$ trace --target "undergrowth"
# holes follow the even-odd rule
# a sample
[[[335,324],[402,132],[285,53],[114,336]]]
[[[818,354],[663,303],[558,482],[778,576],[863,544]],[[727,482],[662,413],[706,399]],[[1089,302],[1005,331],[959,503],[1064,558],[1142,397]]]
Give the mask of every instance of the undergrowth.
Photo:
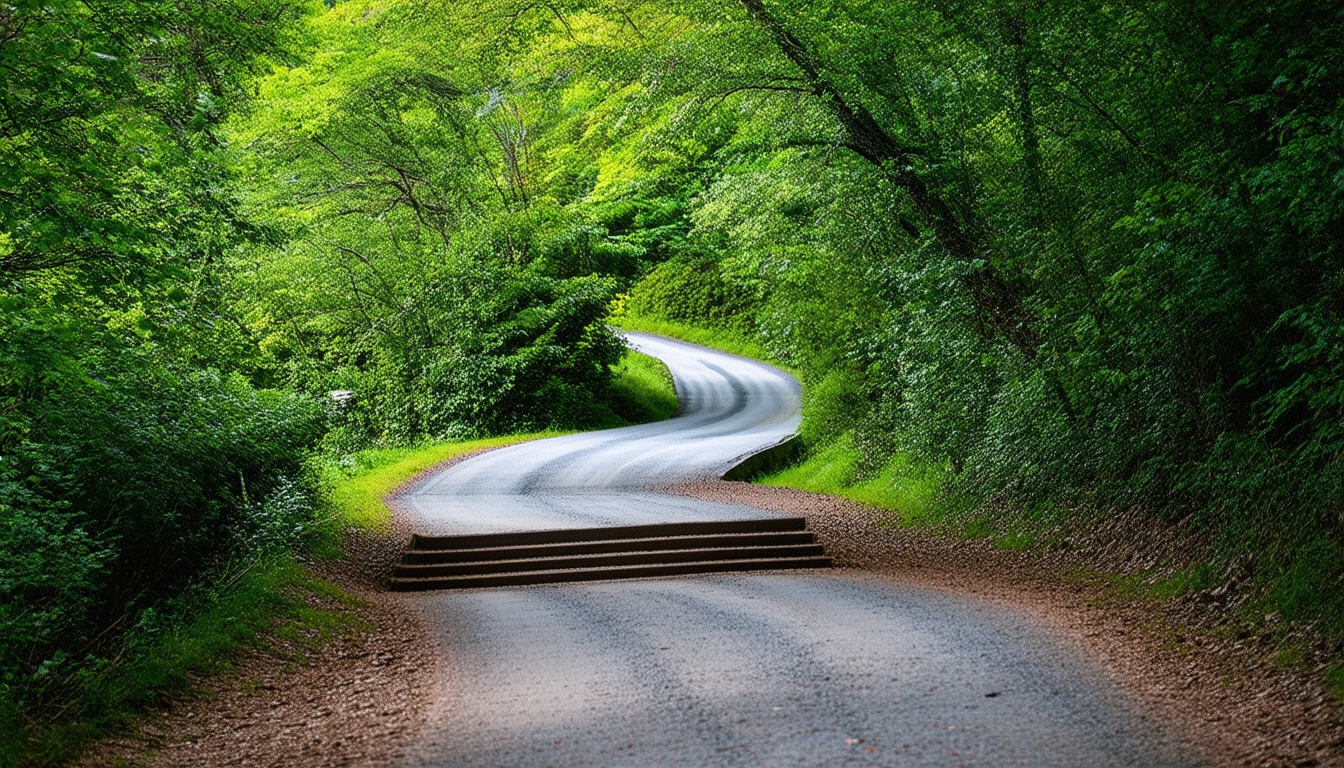
[[[334,637],[368,628],[350,609],[361,606],[361,600],[313,574],[290,557],[277,556],[245,566],[216,585],[192,591],[165,608],[146,617],[126,635],[121,654],[69,684],[78,689],[56,718],[44,707],[42,719],[34,719],[34,710],[3,713],[4,728],[0,730],[0,765],[34,768],[64,764],[97,738],[133,728],[144,716],[173,696],[190,690],[199,678],[230,670],[244,653],[256,650],[289,654],[295,663],[305,663],[304,649],[314,650]],[[299,650],[281,651],[283,642]]]
[[[614,370],[612,409],[619,416],[631,423],[641,423],[664,420],[677,414],[679,404],[673,378],[668,368],[661,360],[629,349]]]

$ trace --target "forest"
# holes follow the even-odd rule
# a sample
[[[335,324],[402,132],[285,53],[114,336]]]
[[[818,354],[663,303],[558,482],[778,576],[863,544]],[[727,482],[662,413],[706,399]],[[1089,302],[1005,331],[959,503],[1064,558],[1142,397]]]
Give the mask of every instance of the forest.
[[[1114,517],[1182,532],[1203,554],[1179,585],[1188,592],[1238,582],[1241,610],[1307,627],[1344,649],[1344,9],[1321,0],[1232,3],[1209,0],[553,0],[196,0],[10,0],[0,6],[0,732],[0,761],[18,754],[33,724],[94,717],[90,690],[203,608],[254,564],[341,535],[324,524],[329,469],[363,448],[623,424],[640,419],[614,381],[625,348],[612,327],[701,330],[739,341],[796,372],[805,386],[803,441],[808,457],[837,456],[846,482],[920,489],[946,520],[988,512],[1040,532]]]

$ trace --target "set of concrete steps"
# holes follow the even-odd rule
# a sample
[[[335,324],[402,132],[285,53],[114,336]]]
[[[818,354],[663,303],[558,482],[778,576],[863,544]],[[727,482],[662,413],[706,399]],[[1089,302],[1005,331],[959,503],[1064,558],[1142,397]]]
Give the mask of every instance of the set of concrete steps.
[[[396,567],[389,587],[399,591],[506,586],[753,570],[828,567],[832,564],[801,517],[774,517],[762,519],[692,522],[632,526],[441,536],[416,536]]]

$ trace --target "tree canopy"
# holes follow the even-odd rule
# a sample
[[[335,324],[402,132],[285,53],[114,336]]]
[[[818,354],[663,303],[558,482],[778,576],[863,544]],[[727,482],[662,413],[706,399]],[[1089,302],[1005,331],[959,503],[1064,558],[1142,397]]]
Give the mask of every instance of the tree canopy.
[[[609,381],[623,347],[607,324],[611,311],[717,328],[751,338],[801,373],[807,390],[803,436],[811,451],[846,445],[860,477],[932,477],[949,505],[1053,522],[1116,515],[1181,522],[1225,560],[1254,559],[1265,606],[1344,633],[1344,32],[1336,2],[1281,0],[1253,5],[1197,0],[947,2],[943,0],[503,0],[433,3],[422,0],[135,0],[117,3],[13,0],[0,11],[0,672],[11,720],[113,656],[116,637],[187,588],[273,547],[293,546],[321,503],[312,456],[338,457],[361,447],[543,428],[613,425]],[[354,390],[344,407],[325,394]]]

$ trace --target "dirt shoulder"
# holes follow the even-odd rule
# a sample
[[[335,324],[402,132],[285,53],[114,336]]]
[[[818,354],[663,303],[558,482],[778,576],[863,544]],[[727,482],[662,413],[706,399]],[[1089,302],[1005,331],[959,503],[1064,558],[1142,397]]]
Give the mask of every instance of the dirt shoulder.
[[[446,680],[443,652],[423,616],[415,595],[386,591],[386,581],[393,563],[408,543],[412,529],[405,516],[397,513],[396,497],[414,487],[418,480],[477,454],[479,450],[443,461],[400,486],[387,500],[394,513],[390,531],[376,535],[352,534],[345,544],[345,558],[311,563],[309,569],[363,602],[358,608],[312,599],[313,607],[350,612],[368,627],[317,647],[270,639],[271,650],[249,653],[230,671],[197,681],[191,691],[169,702],[163,711],[151,715],[137,732],[95,745],[75,764],[80,768],[314,768],[399,766],[411,761]]]
[[[336,766],[395,766],[405,763],[421,729],[429,723],[430,704],[437,699],[442,653],[409,596],[385,591],[356,558],[348,561],[313,565],[312,571],[364,601],[356,608],[313,600],[313,606],[352,612],[370,629],[347,634],[313,649],[305,645],[271,639],[269,651],[248,653],[231,671],[197,682],[193,691],[170,702],[165,711],[150,717],[138,733],[100,743],[76,764],[82,768],[214,768],[221,765],[255,768],[328,768]],[[385,549],[384,541],[365,539],[352,542],[352,548]]]
[[[1338,705],[1308,672],[1274,665],[1267,649],[1253,642],[1219,638],[1192,624],[1179,608],[1140,600],[1120,600],[1103,588],[1071,577],[1082,559],[1071,554],[1002,552],[985,541],[938,537],[927,532],[881,526],[882,512],[835,497],[737,482],[715,482],[658,489],[666,492],[805,516],[839,567],[860,569],[911,585],[974,597],[1023,609],[1083,648],[1209,766],[1344,766],[1344,718]],[[390,534],[352,537],[344,560],[313,565],[314,571],[366,601],[356,613],[373,629],[334,641],[315,652],[277,645],[276,653],[253,653],[232,672],[201,682],[195,695],[175,701],[136,735],[100,744],[78,764],[85,767],[142,766],[146,768],[396,766],[412,759],[449,675],[447,661],[422,617],[416,596],[387,592],[383,580],[411,533],[403,515],[397,515]],[[302,651],[306,664],[293,660]]]
[[[994,548],[988,541],[936,536],[926,531],[881,526],[882,512],[844,499],[783,488],[734,481],[664,487],[660,491],[804,516],[838,566],[874,572],[905,584],[970,596],[1023,609],[1083,648],[1121,685],[1149,707],[1153,718],[1194,749],[1195,755],[1211,766],[1344,766],[1344,710],[1310,673],[1274,664],[1270,650],[1253,640],[1221,639],[1192,622],[1187,606],[1139,599],[1120,599],[1111,591],[1073,576],[1085,562],[1080,555],[1057,552],[1010,552]]]

